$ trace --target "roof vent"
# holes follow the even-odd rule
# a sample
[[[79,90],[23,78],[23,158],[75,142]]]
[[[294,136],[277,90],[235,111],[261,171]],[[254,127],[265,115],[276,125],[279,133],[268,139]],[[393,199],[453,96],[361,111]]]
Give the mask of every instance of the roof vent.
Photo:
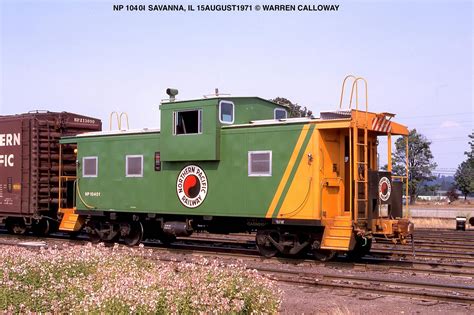
[[[204,98],[217,98],[221,96],[229,96],[232,94],[226,93],[220,93],[218,88],[215,88],[214,93],[215,94],[203,95]]]
[[[330,111],[320,112],[320,119],[325,120],[345,119],[350,119],[351,117],[351,110],[337,110],[335,111]]]

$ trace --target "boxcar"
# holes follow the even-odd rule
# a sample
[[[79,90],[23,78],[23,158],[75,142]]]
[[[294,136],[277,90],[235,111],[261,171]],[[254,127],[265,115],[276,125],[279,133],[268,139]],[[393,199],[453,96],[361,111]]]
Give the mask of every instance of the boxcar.
[[[58,185],[60,165],[66,173],[75,174],[76,168],[74,151],[75,145],[64,147],[65,153],[60,161],[59,154],[59,139],[63,136],[71,136],[80,133],[101,130],[101,121],[93,118],[65,112],[58,113],[56,112],[37,111],[24,114],[0,116],[0,221],[4,221],[8,230],[14,233],[21,234],[26,232],[29,227],[41,234],[47,233],[54,225],[58,226],[57,210],[60,203],[65,207],[67,202],[73,203],[73,195],[60,197],[60,193]]]

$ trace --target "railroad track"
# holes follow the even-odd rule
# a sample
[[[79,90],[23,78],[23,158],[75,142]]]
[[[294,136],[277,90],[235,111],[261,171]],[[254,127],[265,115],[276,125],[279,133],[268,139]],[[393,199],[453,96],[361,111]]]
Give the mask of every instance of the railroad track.
[[[418,248],[438,248],[443,247],[441,248],[457,251],[471,251],[474,247],[474,242],[470,243],[466,242],[440,242],[438,239],[438,242],[427,240],[420,240],[415,239],[415,246]],[[393,246],[393,244],[391,241],[383,239],[377,239],[376,242],[378,244],[389,244]],[[411,245],[411,241],[409,244]]]
[[[391,258],[398,261],[402,260],[406,260],[411,262],[415,261],[428,260],[431,264],[451,262],[449,263],[463,263],[465,264],[474,263],[474,252],[460,252],[432,249],[420,247],[416,247],[416,258],[412,256],[412,250],[410,245],[394,245],[390,243],[380,243],[378,239],[374,244],[370,253],[373,258],[384,259]],[[248,255],[258,255],[253,235],[249,234],[241,234],[229,236],[223,235],[214,235],[205,233],[201,233],[190,237],[179,238],[177,242],[170,245],[172,248],[195,249],[202,251],[208,249],[212,251],[225,252],[230,251],[241,254]],[[58,233],[51,236],[55,238],[70,239],[67,234]],[[160,242],[152,240],[143,243],[154,246],[162,246]],[[83,240],[87,241],[87,236],[78,236]],[[26,237],[36,239],[32,236],[23,236]]]
[[[419,258],[428,259],[455,260],[461,262],[470,262],[474,263],[474,252],[467,252],[465,253],[457,251],[447,251],[431,249],[417,248],[415,252],[415,257]],[[375,255],[390,255],[396,257],[409,257],[414,255],[411,249],[397,247],[397,248],[386,246],[382,246],[376,245],[371,248],[370,254]]]
[[[470,231],[443,230],[436,230],[435,232],[432,230],[417,230],[414,235],[416,239],[421,239],[425,240],[427,239],[437,241],[443,240],[444,241],[453,241],[470,242],[470,243],[474,242],[474,230]]]
[[[335,261],[324,263],[316,262],[311,259],[261,258],[256,249],[238,248],[236,241],[234,249],[223,246],[215,246],[178,242],[169,247],[165,247],[157,242],[144,242],[146,248],[155,251],[159,261],[192,261],[196,256],[214,259],[227,260],[232,263],[239,259],[249,267],[266,274],[273,280],[301,285],[342,290],[355,290],[372,294],[408,296],[422,299],[470,304],[474,304],[474,286],[449,283],[444,284],[436,281],[412,280],[387,278],[387,275],[402,274],[419,275],[424,274],[441,276],[460,277],[459,279],[474,279],[474,264],[452,264],[402,260],[395,260],[386,258],[368,257],[362,259],[358,262],[350,262],[343,258],[339,258]],[[28,242],[44,242],[44,247],[58,245],[65,242],[72,245],[81,245],[87,243],[87,239],[71,240],[67,238],[40,238],[32,236],[20,239],[23,246],[27,246]],[[5,238],[17,239],[19,238],[2,235],[0,243],[18,246],[18,243],[4,242]],[[316,267],[323,268],[327,271],[308,272],[307,270]],[[340,273],[340,269],[357,271],[359,274]],[[380,275],[367,275],[367,271]]]
[[[206,242],[200,239],[187,238],[166,246],[157,241],[144,241],[146,247],[170,252],[176,254],[181,252],[203,255],[216,255],[226,257],[231,257],[237,259],[252,259],[256,261],[274,261],[283,262],[290,265],[307,266],[318,265],[335,267],[334,266],[341,265],[345,268],[352,268],[363,269],[372,271],[376,270],[393,271],[407,271],[419,273],[470,277],[474,278],[474,264],[454,262],[427,261],[415,259],[408,254],[406,259],[395,258],[391,258],[390,255],[377,255],[372,253],[355,262],[351,261],[344,257],[339,257],[333,261],[323,263],[316,261],[311,256],[300,258],[287,258],[283,257],[267,258],[261,257],[254,245],[250,242],[239,243],[238,241],[228,241],[214,242],[212,238],[206,237]],[[39,246],[48,247],[47,241],[55,241],[59,240],[72,245],[82,245],[88,242],[87,237],[79,237],[79,239],[71,240],[68,236],[62,235],[58,235],[54,237],[40,238],[32,236],[23,236],[19,246]],[[17,236],[3,235],[3,237],[12,238],[15,240],[20,240]],[[12,245],[12,242],[3,242],[0,237],[0,244]],[[212,243],[208,243],[211,239]]]
[[[253,257],[258,260],[275,260],[284,262],[288,264],[299,265],[305,264],[308,265],[320,264],[321,265],[342,264],[346,267],[354,266],[368,270],[373,270],[378,269],[419,272],[434,274],[447,274],[474,277],[474,264],[454,262],[427,261],[423,260],[415,259],[409,254],[403,259],[391,257],[390,253],[386,255],[380,255],[374,251],[368,256],[364,257],[356,262],[352,262],[343,257],[339,257],[333,262],[320,263],[315,261],[310,256],[297,259],[281,257],[273,258],[261,258],[255,246],[255,244],[249,241],[242,243],[209,237],[205,237],[205,241],[201,239],[189,238],[177,242],[167,246],[162,245],[159,241],[147,241],[143,243],[148,247],[155,248],[167,249],[176,253],[180,251],[191,251],[203,254],[229,255],[233,257],[242,258]],[[45,238],[40,238],[33,236],[18,236],[3,234],[1,237],[20,241],[25,246],[41,246],[48,247],[47,243],[30,243],[40,241],[55,241],[59,240],[64,241],[70,244],[84,244],[88,241],[87,237],[80,237],[75,240],[71,240],[69,236],[60,234]],[[5,242],[0,239],[0,244],[12,245],[12,242]],[[190,243],[185,241],[189,239]]]
[[[470,262],[474,263],[474,252],[471,252],[472,248],[465,252],[440,250],[421,247],[419,246],[415,248],[415,253],[416,257],[426,259],[433,258],[431,259],[455,260],[468,263]],[[230,246],[234,244],[247,248],[255,248],[255,242],[251,236],[240,236],[238,240],[234,239],[230,239],[223,237],[217,237],[212,235],[204,234],[197,236],[193,236],[186,238],[180,238],[183,240],[200,243],[206,243],[211,242],[219,244],[226,244]],[[408,258],[413,255],[412,249],[410,244],[404,245],[399,245],[395,246],[391,243],[385,243],[379,244],[378,241],[372,245],[371,255],[386,256],[392,256]],[[439,245],[438,249],[443,245]]]
[[[469,304],[474,304],[474,286],[448,283],[441,283],[437,281],[410,280],[404,279],[390,279],[385,276],[367,276],[365,273],[360,275],[355,274],[337,274],[334,272],[310,272],[301,270],[301,265],[291,268],[270,267],[266,265],[252,265],[246,267],[268,275],[275,281],[285,282],[300,285],[313,286],[317,287],[344,290],[355,290],[366,293],[373,294],[405,296],[425,300],[442,301]],[[176,259],[172,259],[160,258],[160,261],[171,261],[176,262]],[[177,261],[187,261],[185,258]]]
[[[412,298],[427,299],[431,300],[471,304],[474,304],[474,286],[467,285],[445,284],[436,283],[425,281],[402,280],[373,277],[350,275],[342,275],[301,272],[297,271],[285,271],[262,267],[256,269],[261,272],[270,273],[276,276],[272,279],[302,285],[307,285],[321,287],[325,287],[349,290],[363,290],[371,294],[376,294],[406,296]]]

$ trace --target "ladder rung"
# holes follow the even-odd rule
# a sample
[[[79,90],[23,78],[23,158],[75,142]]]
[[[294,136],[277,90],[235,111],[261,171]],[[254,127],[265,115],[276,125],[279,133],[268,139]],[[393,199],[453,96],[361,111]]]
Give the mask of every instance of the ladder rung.
[[[369,144],[363,143],[357,143],[357,145],[363,146],[367,146]]]
[[[356,182],[361,183],[365,183],[368,181],[364,180],[356,180]]]
[[[368,202],[368,200],[366,199],[357,199],[358,202],[363,202],[361,201]]]
[[[364,164],[364,165],[368,163],[366,162],[360,162],[358,161],[355,163],[360,164]]]

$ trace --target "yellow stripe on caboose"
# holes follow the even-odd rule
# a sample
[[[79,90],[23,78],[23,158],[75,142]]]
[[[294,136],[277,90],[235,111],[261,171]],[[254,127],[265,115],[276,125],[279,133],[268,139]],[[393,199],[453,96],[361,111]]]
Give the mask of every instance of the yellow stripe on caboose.
[[[314,132],[305,148],[303,154],[293,178],[290,186],[278,213],[277,218],[296,219],[315,219],[314,192],[320,187],[314,187],[318,185],[313,176],[313,165],[318,162],[314,160],[310,160],[309,155],[315,160],[318,156],[314,149]]]
[[[304,125],[296,144],[293,151],[288,164],[281,180],[271,203],[267,211],[266,216],[267,218],[271,218],[276,207],[290,175],[295,165],[295,163],[300,151],[309,129],[310,124]]]

